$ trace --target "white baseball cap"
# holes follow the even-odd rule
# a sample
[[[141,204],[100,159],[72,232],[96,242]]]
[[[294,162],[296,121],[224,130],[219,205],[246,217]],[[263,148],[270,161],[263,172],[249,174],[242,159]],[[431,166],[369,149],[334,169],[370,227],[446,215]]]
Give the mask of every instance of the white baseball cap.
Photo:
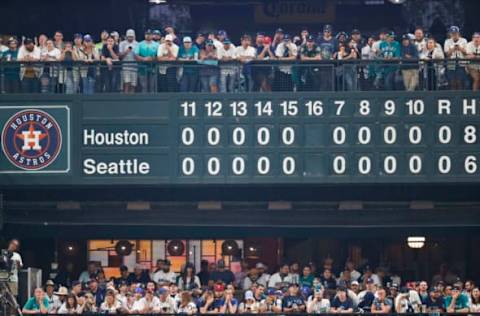
[[[246,291],[245,294],[245,300],[254,299],[254,297],[253,292],[249,290],[250,291]]]
[[[174,39],[173,35],[169,34],[167,34],[165,38],[166,41],[173,41]]]
[[[135,37],[135,31],[132,29],[128,29],[126,32],[126,36],[128,37],[130,36]]]
[[[192,41],[191,37],[187,36],[186,35],[183,39],[183,42],[186,43],[191,43]]]

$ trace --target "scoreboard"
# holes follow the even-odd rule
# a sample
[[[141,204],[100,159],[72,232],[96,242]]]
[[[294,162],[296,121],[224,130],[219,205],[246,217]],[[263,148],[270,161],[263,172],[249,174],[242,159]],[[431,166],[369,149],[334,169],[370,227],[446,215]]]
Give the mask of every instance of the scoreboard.
[[[101,96],[45,97],[33,100],[10,98],[0,101],[0,124],[2,128],[2,151],[0,159],[0,184],[114,184],[151,184],[155,185],[200,184],[268,184],[413,183],[480,182],[480,94],[468,92],[340,92],[334,93],[169,94],[150,96]]]

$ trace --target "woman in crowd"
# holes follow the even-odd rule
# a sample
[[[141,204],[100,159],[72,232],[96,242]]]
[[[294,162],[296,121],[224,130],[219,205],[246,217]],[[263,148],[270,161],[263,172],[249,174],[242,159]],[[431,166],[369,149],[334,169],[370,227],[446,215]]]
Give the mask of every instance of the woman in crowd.
[[[83,39],[83,47],[79,51],[78,60],[82,61],[88,65],[80,67],[80,73],[82,84],[84,94],[93,94],[95,90],[96,71],[96,67],[93,63],[99,60],[99,56],[92,39],[90,35],[86,34]]]
[[[438,46],[436,40],[433,38],[428,38],[425,51],[419,57],[424,60],[429,61],[426,65],[426,70],[424,67],[423,72],[424,80],[427,80],[427,90],[436,90],[444,78],[445,69],[442,63],[436,62],[434,60],[443,60],[445,57],[441,47]]]
[[[116,298],[116,294],[114,289],[108,289],[105,296],[105,301],[101,304],[100,308],[100,312],[104,313],[113,314],[117,313],[121,307],[120,303],[119,302]]]
[[[476,287],[472,290],[471,295],[471,299],[470,312],[475,313],[480,313],[480,289],[477,287]]]
[[[187,264],[186,264],[178,280],[178,288],[181,290],[191,290],[195,288],[200,288],[201,286],[199,277],[196,274],[194,265],[190,263],[189,263]]]
[[[197,313],[197,308],[194,302],[193,301],[191,293],[187,291],[185,291],[181,293],[181,297],[179,305],[177,312],[180,314],[192,315]]]
[[[59,70],[59,64],[48,62],[55,62],[60,61],[61,57],[61,51],[54,46],[53,40],[49,39],[46,42],[46,48],[41,54],[41,61],[44,62],[44,66],[43,73],[40,79],[41,85],[41,93],[51,93],[55,92],[55,88],[57,84]]]
[[[57,313],[60,314],[80,314],[84,311],[82,311],[82,307],[78,304],[77,299],[77,298],[74,294],[70,293],[71,294],[68,294],[65,301],[58,310]]]

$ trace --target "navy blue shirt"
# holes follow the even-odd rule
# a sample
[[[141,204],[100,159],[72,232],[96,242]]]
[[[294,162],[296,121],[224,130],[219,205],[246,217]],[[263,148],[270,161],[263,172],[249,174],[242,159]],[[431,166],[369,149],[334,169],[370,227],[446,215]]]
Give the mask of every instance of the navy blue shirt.
[[[338,297],[335,297],[332,303],[332,307],[333,307],[337,309],[347,310],[351,308],[353,308],[353,301],[349,298],[347,297],[345,301],[343,302],[342,303]]]
[[[283,299],[282,307],[285,308],[293,308],[294,304],[295,305],[298,307],[303,306],[305,305],[304,300],[301,296],[288,296]]]

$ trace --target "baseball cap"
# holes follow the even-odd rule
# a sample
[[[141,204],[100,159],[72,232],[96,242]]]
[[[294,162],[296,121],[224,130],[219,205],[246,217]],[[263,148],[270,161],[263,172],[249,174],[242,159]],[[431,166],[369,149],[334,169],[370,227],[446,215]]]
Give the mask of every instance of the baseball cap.
[[[167,293],[168,291],[166,288],[162,287],[158,290],[158,292],[161,296],[162,295]]]
[[[217,33],[217,35],[223,36],[227,36],[227,32],[224,30],[219,30]]]
[[[205,37],[205,34],[202,32],[198,32],[196,36],[197,37]]]
[[[274,288],[268,288],[267,291],[267,295],[275,295],[276,291],[276,289]]]
[[[7,42],[9,44],[13,42],[17,42],[17,39],[14,37],[10,37]]]
[[[259,262],[256,264],[256,268],[259,269],[265,269],[266,267],[263,263]]]
[[[187,36],[186,35],[183,39],[183,42],[186,43],[191,43],[192,41],[191,37]]]
[[[211,39],[207,40],[206,39],[205,44],[208,46],[213,46],[214,44],[213,40],[209,40]]]
[[[135,31],[132,29],[128,29],[126,32],[126,36],[128,37],[130,36],[135,37]]]
[[[92,40],[92,39],[91,35],[87,34],[85,36],[84,34],[83,40],[87,42],[91,42]]]
[[[402,34],[402,40],[410,40],[410,36],[408,34],[404,34],[403,36]]]
[[[138,294],[143,294],[144,293],[144,289],[140,287],[138,287],[135,289],[135,293]]]
[[[214,291],[217,292],[223,292],[225,290],[225,286],[221,283],[218,283],[214,285]]]
[[[45,286],[55,286],[55,284],[52,280],[48,280],[45,284]]]
[[[314,42],[315,40],[315,38],[311,35],[310,34],[307,38],[307,42]]]
[[[32,44],[33,43],[33,39],[29,38],[26,38],[24,41],[24,45]]]
[[[114,31],[109,34],[113,37],[119,37],[119,32],[115,31]]]
[[[398,284],[394,283],[393,282],[390,286],[391,289],[397,289],[397,291],[399,287]]]
[[[324,32],[332,32],[333,28],[330,24],[326,24],[325,26],[324,24],[323,31]]]
[[[174,39],[173,35],[169,34],[168,34],[165,36],[165,40],[168,41],[173,41]],[[165,260],[165,265],[167,262],[167,260]]]
[[[387,33],[388,38],[389,37],[393,37],[393,39],[396,35],[394,31],[391,31]]]
[[[291,40],[291,38],[289,34],[285,34],[284,37],[285,38],[282,40],[287,41]]]
[[[460,33],[460,28],[457,26],[451,26],[449,29],[449,33]]]
[[[360,30],[358,29],[353,29],[351,33],[353,35],[357,34],[361,34]]]
[[[147,29],[145,32],[145,34],[153,34],[152,30],[151,29]]]
[[[233,43],[228,39],[225,39],[223,42],[224,46],[225,45]]]
[[[161,34],[160,30],[156,29],[154,31],[153,29],[153,34],[156,35],[161,35]]]
[[[367,280],[367,284],[371,284],[375,282],[374,281],[373,278],[368,278]]]
[[[82,34],[80,33],[75,33],[73,37],[75,39],[79,38],[83,38]]]
[[[249,290],[250,291],[246,291],[245,294],[245,300],[247,300],[252,299],[253,301],[254,297],[253,292]]]
[[[359,282],[357,281],[353,281],[352,280],[351,285],[355,285],[358,286],[359,284]]]
[[[283,35],[284,32],[282,28],[278,28],[275,32],[276,33],[282,33]]]

